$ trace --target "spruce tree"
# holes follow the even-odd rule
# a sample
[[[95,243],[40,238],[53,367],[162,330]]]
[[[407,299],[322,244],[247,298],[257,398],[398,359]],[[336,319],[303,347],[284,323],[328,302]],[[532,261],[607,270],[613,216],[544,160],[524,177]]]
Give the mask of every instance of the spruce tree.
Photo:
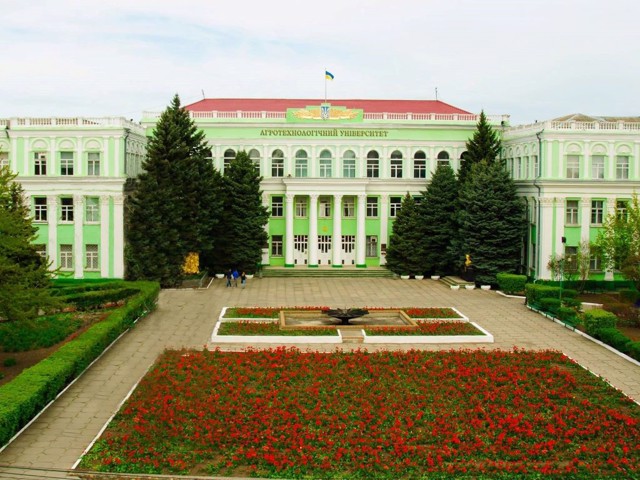
[[[472,166],[482,161],[486,161],[490,163],[494,162],[500,153],[501,149],[501,140],[498,132],[491,127],[483,111],[482,110],[472,138],[466,142],[466,151],[461,162],[458,174],[458,179],[461,184],[465,182],[471,170]]]
[[[240,151],[225,170],[222,178],[223,202],[223,209],[220,222],[216,228],[216,247],[214,253],[216,267],[222,269],[235,268],[252,274],[261,262],[262,258],[262,250],[268,239],[268,235],[264,228],[269,220],[269,209],[262,204],[262,192],[259,187],[262,179],[253,162],[245,151]]]
[[[36,317],[41,309],[45,311],[60,305],[51,294],[50,286],[52,273],[48,269],[48,262],[40,256],[32,242],[35,241],[37,229],[33,226],[28,207],[25,205],[22,188],[15,180],[16,175],[11,173],[7,168],[0,168],[0,319],[9,321],[24,320]]]
[[[146,160],[143,165],[145,171],[139,176],[127,207],[127,277],[134,279],[150,279],[159,281],[162,286],[175,286],[181,282],[183,261],[189,252],[210,252],[213,248],[213,233],[220,211],[220,202],[216,195],[217,174],[211,163],[205,159],[206,144],[203,132],[198,129],[186,110],[180,106],[180,98],[176,95],[167,109],[163,112],[149,141]]]
[[[466,254],[470,255],[478,284],[496,284],[496,273],[504,272],[515,273],[520,263],[520,257],[526,226],[523,203],[516,193],[515,184],[500,162],[490,163],[483,161],[473,167],[467,180],[461,187],[460,195],[459,226],[459,237],[461,242],[460,263]]]
[[[447,165],[437,168],[423,196],[422,202],[417,206],[418,226],[420,235],[419,242],[421,273],[431,272],[438,275],[450,274],[456,271],[455,264],[457,257],[457,252],[453,251],[453,242],[457,237],[457,224],[456,220],[458,191],[458,182],[452,168]]]
[[[407,193],[403,199],[400,210],[397,213],[393,224],[386,256],[386,267],[395,273],[403,275],[408,274],[422,274],[420,254],[420,232],[418,227],[419,219],[417,213],[417,207],[415,201],[411,195]]]

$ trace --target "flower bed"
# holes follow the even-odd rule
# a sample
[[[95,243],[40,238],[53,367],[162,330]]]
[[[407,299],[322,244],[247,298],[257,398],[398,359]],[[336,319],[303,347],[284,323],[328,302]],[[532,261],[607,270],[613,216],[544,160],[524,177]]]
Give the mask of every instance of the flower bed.
[[[177,473],[196,475],[226,475],[289,478],[448,478],[467,474],[468,478],[522,478],[523,474],[556,475],[562,478],[634,478],[639,471],[638,450],[640,443],[640,406],[557,352],[539,351],[363,352],[337,352],[330,354],[281,348],[275,350],[238,352],[206,351],[199,352],[169,351],[160,358],[89,453],[83,459],[79,468],[116,472]]]
[[[414,318],[464,318],[457,311],[452,308],[446,307],[438,307],[418,308],[410,307],[408,308],[401,308],[406,312],[409,317]]]
[[[400,327],[369,327],[365,329],[366,334],[372,336],[382,335],[387,336],[435,336],[458,335],[485,335],[485,333],[479,330],[471,323],[455,321],[419,321],[416,322],[418,328],[409,329]]]
[[[302,307],[233,307],[227,308],[224,314],[224,318],[278,318],[280,310],[317,310],[326,311],[330,308],[326,306],[304,306]],[[452,308],[446,307],[429,307],[425,308],[407,307],[365,307],[368,311],[387,310],[404,310],[410,318],[465,318],[459,312]]]
[[[255,335],[280,336],[338,336],[337,330],[331,327],[325,328],[321,327],[315,328],[311,327],[307,327],[303,329],[280,329],[279,322],[258,322],[250,321],[225,322],[220,324],[217,335],[228,335],[251,336]]]

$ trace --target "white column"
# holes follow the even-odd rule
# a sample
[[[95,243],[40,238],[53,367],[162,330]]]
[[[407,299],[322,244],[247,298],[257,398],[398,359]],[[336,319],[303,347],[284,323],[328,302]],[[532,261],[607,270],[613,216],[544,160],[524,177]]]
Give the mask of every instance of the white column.
[[[564,247],[562,244],[561,238],[564,236],[565,227],[566,205],[566,197],[556,197],[556,221],[555,225],[556,229],[556,237],[552,239],[552,243],[553,253],[556,253],[562,255],[564,254]],[[545,261],[549,261],[548,257]],[[549,234],[552,232],[550,230]]]
[[[109,196],[105,195],[100,197],[100,255],[99,259],[101,272],[101,277],[106,278],[110,277],[109,273],[110,259],[110,254],[109,256],[110,249],[109,234],[110,230],[109,225]]]
[[[78,157],[75,166],[75,175],[82,176],[86,176],[86,164],[84,161],[84,151],[83,138],[77,138],[77,153]]]
[[[591,214],[591,197],[582,197],[580,201],[580,209],[581,241],[589,241],[590,232]]]
[[[332,249],[333,256],[332,263],[333,267],[338,268],[342,266],[342,234],[341,230],[342,210],[342,194],[334,194],[333,228]]]
[[[113,168],[116,168],[112,164],[115,160],[116,164],[119,159],[110,157],[109,144],[109,136],[103,136],[104,155],[104,159],[101,163],[101,176],[114,176],[114,172]]]
[[[113,245],[114,267],[114,278],[124,278],[124,218],[123,211],[124,195],[118,195],[113,198],[114,208],[114,219],[113,230],[114,240]]]
[[[309,235],[308,242],[309,254],[308,267],[318,267],[318,226],[317,222],[318,200],[318,194],[310,194],[309,217]]]
[[[11,140],[11,145],[10,159],[9,157],[10,163],[9,165],[12,172],[18,172],[18,161],[17,142],[17,138],[13,137]],[[29,175],[28,165],[24,171],[24,175]],[[28,157],[28,150],[25,150],[25,157]]]
[[[366,207],[366,194],[362,194],[357,196],[357,221],[356,244],[356,266],[361,267],[365,266],[365,259],[366,237],[365,227]]]
[[[606,202],[604,214],[605,219],[610,215],[615,215],[616,209],[616,197],[607,197]],[[604,280],[610,281],[614,280],[614,272],[611,270],[605,270],[605,275]]]
[[[74,244],[73,248],[74,264],[74,278],[83,278],[84,264],[83,217],[84,219],[84,197],[80,195],[74,195]]]
[[[551,279],[551,273],[547,266],[549,259],[553,252],[552,248],[553,244],[552,229],[553,231],[553,214],[554,198],[541,198],[539,207],[541,210],[541,225],[537,225],[540,230],[538,237],[540,242],[537,246],[538,252],[538,263],[539,267],[537,273],[538,279]]]
[[[120,158],[120,144],[122,140],[122,143],[126,142],[124,134],[122,137],[114,137],[114,141],[115,145],[113,159],[114,157],[114,166],[115,170],[114,172],[114,176],[119,177],[120,175],[120,169],[121,161],[123,165],[126,164],[126,158]],[[126,151],[126,148],[123,149]]]
[[[295,194],[286,194],[285,199],[285,246],[284,244],[285,252],[285,267],[294,267],[294,236],[293,231]]]
[[[379,243],[388,245],[388,207],[389,197],[386,193],[380,196],[381,200],[380,217],[380,236]],[[386,256],[380,255],[380,265],[386,264]]]
[[[51,262],[51,269],[55,270],[59,265],[57,238],[57,226],[58,204],[58,196],[47,196],[48,241],[48,248],[47,248],[49,259]]]

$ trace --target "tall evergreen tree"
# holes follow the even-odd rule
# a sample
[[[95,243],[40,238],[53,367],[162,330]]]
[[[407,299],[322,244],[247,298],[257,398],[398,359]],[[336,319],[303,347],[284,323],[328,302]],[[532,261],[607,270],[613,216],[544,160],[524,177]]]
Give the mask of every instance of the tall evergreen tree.
[[[421,273],[431,272],[438,275],[449,274],[455,272],[455,263],[458,255],[453,249],[452,240],[457,239],[457,224],[456,220],[458,193],[458,182],[452,168],[447,165],[438,167],[423,195],[422,202],[417,206],[418,224],[418,230],[420,234],[420,257]]]
[[[143,278],[157,280],[164,286],[174,286],[182,280],[182,268],[186,255],[191,252],[210,252],[213,248],[213,233],[220,211],[220,201],[216,195],[217,173],[205,156],[207,147],[203,132],[198,129],[186,110],[180,106],[180,99],[176,94],[169,107],[163,112],[149,141],[146,160],[143,165],[145,171],[138,177],[134,191],[128,203],[127,214],[127,277],[134,279]]]
[[[16,175],[11,173],[7,168],[0,168],[0,319],[9,321],[24,320],[36,317],[39,310],[46,310],[58,306],[58,302],[52,297],[50,289],[51,273],[48,269],[47,261],[40,256],[32,242],[36,239],[36,229],[32,224],[29,210],[24,201],[22,188],[15,180]]]
[[[397,213],[393,224],[386,255],[386,267],[397,274],[422,274],[420,253],[420,232],[418,226],[419,220],[415,200],[408,192],[403,199],[400,210]]]
[[[526,229],[526,221],[524,215],[524,205],[516,193],[515,184],[500,162],[490,163],[483,161],[473,167],[467,180],[462,186],[460,194],[459,231],[462,247],[460,263],[465,254],[470,254],[477,282],[485,284],[496,284],[496,273],[505,272],[515,272],[520,264],[520,257],[523,239]]]
[[[262,192],[260,188],[261,177],[253,162],[245,151],[240,151],[225,170],[222,180],[223,199],[223,210],[220,223],[216,226],[216,248],[214,252],[215,262],[218,268],[236,268],[240,271],[253,272],[262,261],[262,249],[268,240],[268,235],[264,228],[269,220],[269,209],[262,204]]]
[[[483,110],[481,112],[477,125],[472,138],[466,142],[466,151],[461,162],[458,174],[458,179],[461,185],[465,182],[471,170],[472,166],[482,161],[486,161],[490,163],[494,162],[499,155],[501,150],[501,140],[497,131],[491,127]]]

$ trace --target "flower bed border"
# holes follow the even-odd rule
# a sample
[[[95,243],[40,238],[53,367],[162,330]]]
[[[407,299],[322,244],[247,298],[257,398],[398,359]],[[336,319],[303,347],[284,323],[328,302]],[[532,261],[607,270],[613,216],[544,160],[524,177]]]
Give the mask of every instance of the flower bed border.
[[[420,335],[408,335],[404,336],[396,335],[392,336],[376,335],[367,335],[363,328],[364,344],[378,344],[382,343],[401,344],[411,344],[416,343],[433,344],[478,343],[494,343],[494,337],[486,330],[474,322],[468,322],[483,333],[483,335],[434,335],[430,336]]]

